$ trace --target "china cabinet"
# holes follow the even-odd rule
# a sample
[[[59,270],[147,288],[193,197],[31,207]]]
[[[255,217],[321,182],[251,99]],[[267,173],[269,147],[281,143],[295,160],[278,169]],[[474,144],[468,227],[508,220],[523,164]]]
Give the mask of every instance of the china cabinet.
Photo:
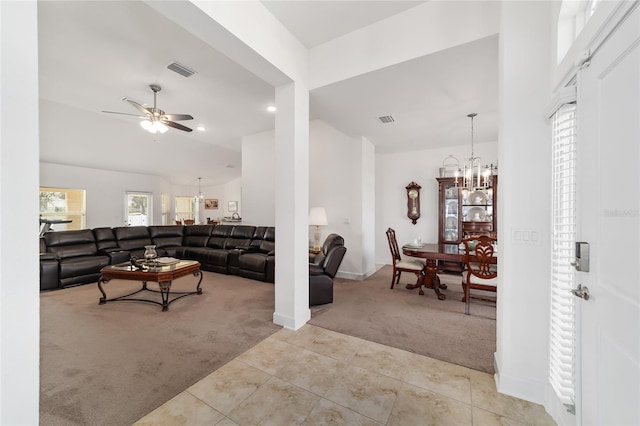
[[[456,177],[448,177],[436,178],[439,185],[439,205],[438,244],[459,244],[462,239],[471,235],[482,235],[497,236],[497,194],[498,176],[493,174],[490,186],[481,186],[470,190],[461,188],[461,179],[456,183]],[[460,264],[440,264],[443,269],[457,272],[462,270]]]

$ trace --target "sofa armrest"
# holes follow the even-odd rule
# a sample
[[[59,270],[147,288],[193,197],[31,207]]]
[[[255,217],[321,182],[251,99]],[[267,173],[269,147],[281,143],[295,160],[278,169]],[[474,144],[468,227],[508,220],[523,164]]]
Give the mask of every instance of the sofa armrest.
[[[325,273],[323,268],[319,265],[311,264],[309,266],[309,274],[310,276],[317,275],[322,275]]]
[[[40,253],[40,260],[58,260],[58,256],[56,254],[52,253]]]
[[[113,248],[104,248],[97,251],[101,254],[108,254],[116,252],[124,251],[123,249],[115,247],[111,247]]]
[[[108,249],[103,249],[98,252],[101,254],[103,254],[109,257],[109,264],[114,265],[112,264],[117,264],[129,261],[131,258],[131,254],[129,251],[118,248],[106,248]]]

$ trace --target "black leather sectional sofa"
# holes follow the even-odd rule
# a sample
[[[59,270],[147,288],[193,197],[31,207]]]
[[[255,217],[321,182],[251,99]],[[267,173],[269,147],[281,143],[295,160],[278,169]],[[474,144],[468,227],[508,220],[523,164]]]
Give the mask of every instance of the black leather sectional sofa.
[[[100,271],[104,266],[128,261],[133,256],[142,258],[146,245],[155,245],[158,255],[200,261],[202,270],[235,275],[267,282],[274,282],[275,260],[275,227],[236,225],[193,225],[177,226],[144,226],[88,229],[82,230],[49,232],[40,238],[40,290],[49,290],[97,282],[100,276]]]

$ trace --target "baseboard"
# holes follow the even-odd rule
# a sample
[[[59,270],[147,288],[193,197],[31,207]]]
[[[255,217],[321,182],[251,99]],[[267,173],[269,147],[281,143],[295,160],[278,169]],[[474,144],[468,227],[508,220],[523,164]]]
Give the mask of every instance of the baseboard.
[[[544,405],[545,409],[552,417],[557,424],[561,426],[575,426],[577,423],[576,415],[567,411],[567,407],[563,404],[557,396],[551,385],[547,384],[545,388],[545,398]]]
[[[305,318],[301,318],[297,323],[295,318],[280,314],[276,312],[273,313],[273,321],[275,324],[291,330],[297,330],[306,324],[311,318],[310,310],[308,310],[307,313],[308,316]]]
[[[528,401],[538,404],[543,405],[545,400],[545,383],[535,382],[512,377],[500,373],[497,362],[495,362],[495,354],[494,357],[495,372],[494,377],[496,384],[497,392],[504,394]]]
[[[354,273],[342,271],[337,271],[336,277],[341,278],[361,281],[366,279],[372,275],[385,265],[376,265],[374,269],[368,272],[362,273]]]

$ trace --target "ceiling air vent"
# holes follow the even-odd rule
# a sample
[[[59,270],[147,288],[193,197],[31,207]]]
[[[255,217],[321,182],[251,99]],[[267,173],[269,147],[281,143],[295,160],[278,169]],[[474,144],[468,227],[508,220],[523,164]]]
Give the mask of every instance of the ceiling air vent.
[[[395,122],[395,120],[393,116],[391,115],[385,115],[387,116],[382,116],[378,117],[378,119],[382,124],[386,124]]]
[[[195,72],[176,62],[173,62],[167,66],[167,68],[185,77],[189,77],[196,73]]]

